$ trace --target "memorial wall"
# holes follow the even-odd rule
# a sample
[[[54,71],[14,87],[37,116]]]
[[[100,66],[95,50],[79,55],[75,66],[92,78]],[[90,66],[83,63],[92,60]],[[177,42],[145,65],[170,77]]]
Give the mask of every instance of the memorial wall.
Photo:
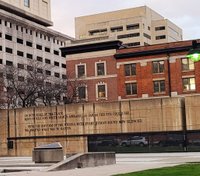
[[[62,144],[65,153],[88,152],[88,136],[95,135],[140,133],[178,131],[183,131],[183,123],[182,119],[184,114],[184,102],[182,98],[159,98],[157,99],[127,101],[107,103],[83,104],[76,104],[63,106],[43,107],[29,108],[9,110],[0,110],[0,156],[31,156],[33,148],[40,145],[56,142],[60,142]],[[196,123],[195,121],[191,121],[190,124]]]

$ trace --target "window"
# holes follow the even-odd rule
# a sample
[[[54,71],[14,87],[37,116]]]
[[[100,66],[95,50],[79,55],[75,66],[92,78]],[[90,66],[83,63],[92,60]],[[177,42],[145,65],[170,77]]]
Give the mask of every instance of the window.
[[[24,65],[23,64],[19,64],[18,62],[18,68],[23,69],[24,69]]]
[[[182,79],[183,87],[183,91],[192,91],[196,89],[195,80],[195,78],[184,78]]]
[[[47,70],[45,71],[46,75],[50,75],[49,76],[51,75],[51,71]]]
[[[45,52],[49,52],[50,54],[50,48],[46,47],[45,48]]]
[[[166,39],[166,35],[162,35],[160,36],[156,36],[156,40]]]
[[[19,38],[17,38],[17,43],[22,44],[23,44],[23,40]]]
[[[66,68],[66,64],[62,64],[62,68]]]
[[[190,70],[194,70],[194,62],[192,60],[185,58],[183,58],[181,59],[182,63],[182,70],[185,71]]]
[[[5,39],[12,41],[12,36],[7,34],[5,35]]]
[[[10,48],[6,47],[6,52],[12,54],[13,52],[14,51]]]
[[[42,50],[42,46],[37,44],[36,47],[38,50]]]
[[[86,86],[80,86],[82,87],[78,87],[78,99],[81,100],[86,100]]]
[[[37,72],[39,73],[43,73],[43,70],[41,68],[37,68]]]
[[[143,33],[144,37],[149,38],[147,39],[151,39],[151,36],[145,33]]]
[[[55,55],[59,55],[59,51],[55,50],[54,49],[54,53]]]
[[[154,86],[154,93],[158,93],[165,92],[165,81],[163,80],[158,80],[160,81],[155,81],[153,82]]]
[[[26,7],[30,7],[30,0],[24,0],[24,6]]]
[[[23,76],[18,76],[18,81],[23,82],[25,81],[23,80],[25,80]]]
[[[67,79],[67,76],[63,74],[62,77],[62,79]]]
[[[136,75],[136,64],[135,63],[133,64],[125,64],[124,66],[125,72],[125,76],[132,76]]]
[[[43,62],[43,58],[38,56],[37,57],[37,61],[42,62]]]
[[[106,74],[105,71],[105,63],[103,62],[99,63],[96,63],[96,74],[97,76],[101,76]]]
[[[165,26],[158,26],[160,27],[155,27],[155,31],[165,30]]]
[[[32,42],[26,41],[26,46],[32,47]]]
[[[119,26],[115,27],[111,27],[111,32],[116,32],[123,31],[123,26]]]
[[[13,74],[6,74],[6,79],[12,79],[13,78]]]
[[[3,64],[3,60],[1,58],[0,60],[0,64]]]
[[[51,61],[49,59],[45,59],[45,63],[47,64],[51,64]]]
[[[164,71],[164,61],[157,61],[153,62],[153,73],[163,73]]]
[[[126,28],[128,30],[129,30],[139,29],[139,24],[129,24],[131,25],[127,25]]]
[[[32,59],[33,59],[33,55],[28,53],[27,54],[27,58]]]
[[[93,30],[89,31],[89,35],[92,35],[90,36],[94,35],[103,34],[107,32],[107,29],[95,29],[97,30]]]
[[[139,46],[140,44],[140,42],[134,42],[132,43],[128,43],[124,44],[131,47],[132,46]]]
[[[97,98],[100,99],[105,99],[106,97],[106,85],[104,84],[99,84],[101,85],[97,85]]]
[[[21,51],[17,51],[17,55],[23,57],[24,55],[25,54]]]
[[[59,67],[59,62],[54,61],[54,65]]]
[[[86,65],[77,65],[77,76],[78,78],[86,76],[86,70],[84,69],[86,69],[85,66]]]
[[[46,86],[49,87],[53,86],[52,85],[50,82],[46,82]]]
[[[133,33],[131,34],[126,34],[117,36],[118,39],[129,38],[135,37],[139,37],[140,35],[140,33]]]
[[[28,65],[27,68],[28,71],[33,71],[33,67]]]
[[[126,95],[136,95],[137,93],[137,83],[127,83],[125,84],[126,90]]]
[[[11,61],[6,61],[6,65],[9,66],[13,66],[13,62]]]
[[[60,74],[55,72],[54,75],[55,77],[59,78],[60,76]]]

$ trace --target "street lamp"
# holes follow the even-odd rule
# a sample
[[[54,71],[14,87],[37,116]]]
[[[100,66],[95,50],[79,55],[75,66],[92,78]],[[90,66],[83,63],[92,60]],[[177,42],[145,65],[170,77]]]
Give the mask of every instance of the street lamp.
[[[200,44],[196,42],[198,41],[195,40],[193,41],[192,42],[192,49],[188,52],[187,57],[188,58],[192,60],[194,62],[200,61],[200,46],[197,46]]]

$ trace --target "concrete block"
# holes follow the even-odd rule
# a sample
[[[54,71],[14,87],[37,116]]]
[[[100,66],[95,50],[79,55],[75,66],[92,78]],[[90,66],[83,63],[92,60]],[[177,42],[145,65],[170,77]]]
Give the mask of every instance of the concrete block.
[[[73,169],[78,168],[94,167],[106,165],[111,165],[116,164],[116,157],[114,152],[95,152],[93,153],[89,153],[77,154],[72,156],[68,158],[67,158],[61,162],[56,164],[49,167],[46,171],[56,171]]]
[[[64,155],[62,147],[60,144],[61,143],[52,143],[54,144],[45,145],[34,148],[33,152],[32,153],[32,160],[36,163],[56,163],[62,161],[64,159]]]
[[[35,163],[56,163],[61,161],[64,159],[63,155],[64,157],[63,149],[47,149],[43,150],[34,150],[33,153],[33,158],[32,158]]]

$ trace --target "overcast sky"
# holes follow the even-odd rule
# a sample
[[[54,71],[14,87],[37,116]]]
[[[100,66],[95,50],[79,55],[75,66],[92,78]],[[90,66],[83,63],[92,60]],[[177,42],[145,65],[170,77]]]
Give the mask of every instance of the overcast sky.
[[[61,32],[70,36],[74,37],[74,17],[82,16],[99,13],[111,11],[135,7],[146,5],[154,10],[164,17],[168,19],[183,29],[183,36],[184,40],[187,40],[200,38],[200,0],[51,0],[52,10],[52,20],[54,23],[53,29],[57,30]]]

